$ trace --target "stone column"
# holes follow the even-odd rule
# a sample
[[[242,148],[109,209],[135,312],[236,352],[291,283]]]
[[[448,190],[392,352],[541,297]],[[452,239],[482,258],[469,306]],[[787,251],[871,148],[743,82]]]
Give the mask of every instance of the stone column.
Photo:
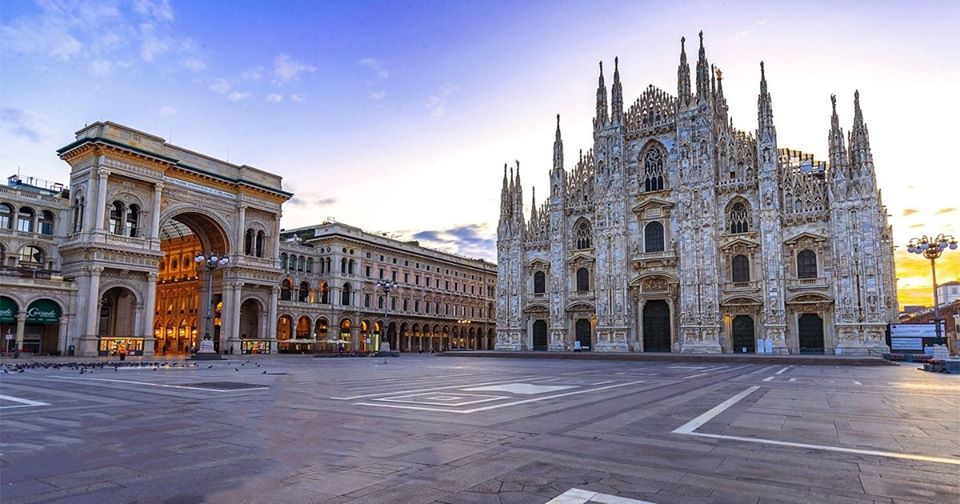
[[[133,337],[134,336],[142,335],[144,330],[143,326],[144,318],[144,303],[134,303]],[[144,341],[144,351],[146,346],[146,341]]]
[[[278,300],[279,294],[281,290],[279,286],[273,286],[272,288],[268,313],[267,320],[267,331],[260,337],[270,339],[271,353],[277,353],[277,336],[276,332],[277,322]]]
[[[68,348],[67,339],[67,328],[69,324],[69,320],[68,315],[62,313],[60,322],[58,326],[58,348],[63,356],[67,355]]]
[[[235,288],[235,282],[229,281],[224,278],[222,299],[223,305],[221,313],[221,321],[220,344],[219,349],[220,353],[224,355],[228,353],[231,338],[231,334],[234,330],[233,323],[233,304]]]
[[[16,315],[16,337],[15,341],[17,350],[22,352],[23,348],[23,344],[25,328],[25,323],[27,316],[26,312],[21,312]]]
[[[150,355],[154,354],[155,337],[153,328],[155,319],[157,282],[158,274],[150,271],[147,275],[147,284],[144,305],[143,332],[144,342],[144,356]]]
[[[153,205],[151,211],[151,223],[150,240],[159,240],[161,204],[161,197],[164,184],[161,182],[155,183],[155,188],[153,196]]]
[[[273,259],[277,267],[279,267],[280,253],[280,221],[281,215],[278,211],[274,224],[273,229]]]
[[[98,173],[98,192],[96,202],[95,223],[94,230],[105,230],[105,217],[107,194],[107,182],[110,171],[104,168],[99,168]]]
[[[236,256],[240,256],[245,254],[245,210],[247,209],[247,205],[240,205],[237,217],[237,245]],[[256,243],[251,243],[252,248]]]
[[[86,356],[97,354],[97,348],[100,298],[99,294],[100,276],[104,269],[102,266],[93,266],[89,268],[90,277],[87,295],[87,311],[85,315],[85,329],[81,337],[82,340],[78,354]]]
[[[240,281],[236,281],[231,283],[233,288],[229,311],[230,322],[227,340],[227,352],[232,344],[235,353],[239,353],[241,344],[240,341],[240,306],[242,293],[242,289],[244,282]]]

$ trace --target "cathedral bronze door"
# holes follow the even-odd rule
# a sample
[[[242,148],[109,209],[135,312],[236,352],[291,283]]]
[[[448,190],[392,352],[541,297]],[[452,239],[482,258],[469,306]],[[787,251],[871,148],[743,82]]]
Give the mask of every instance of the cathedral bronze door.
[[[733,337],[733,353],[754,353],[756,350],[756,343],[754,327],[754,321],[752,317],[747,315],[739,315],[734,318],[732,325]]]
[[[589,319],[577,319],[575,326],[575,331],[576,341],[579,342],[581,351],[589,351],[591,348],[591,325]]]
[[[670,310],[668,305],[665,301],[659,300],[645,302],[643,310],[643,352],[671,352],[670,334],[671,330],[670,323]]]
[[[799,337],[799,349],[800,353],[824,353],[824,345],[823,320],[819,315],[808,313],[800,316],[798,321]]]
[[[538,351],[544,351],[548,349],[547,328],[546,322],[543,320],[536,320],[533,325],[533,350]]]

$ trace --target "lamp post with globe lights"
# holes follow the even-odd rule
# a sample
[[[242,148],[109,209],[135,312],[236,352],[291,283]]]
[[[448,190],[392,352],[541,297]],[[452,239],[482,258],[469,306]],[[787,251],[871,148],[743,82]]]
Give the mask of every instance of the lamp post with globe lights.
[[[204,335],[197,353],[201,358],[205,355],[217,355],[215,352],[211,334],[212,330],[212,307],[213,301],[212,297],[213,275],[218,268],[227,266],[229,263],[229,258],[224,255],[219,255],[215,253],[205,254],[201,252],[194,259],[198,266],[203,266],[207,272],[207,307],[205,319]]]
[[[375,350],[379,352],[380,351],[383,337],[388,337],[388,319],[389,295],[392,290],[397,290],[399,287],[398,282],[384,279],[380,279],[375,283],[375,288],[384,291],[384,322],[381,328],[381,339],[376,346]],[[399,336],[398,338],[397,349],[390,348],[391,351],[399,351]]]
[[[958,240],[951,235],[940,233],[935,238],[931,238],[925,235],[919,238],[912,238],[908,243],[907,250],[911,253],[921,255],[930,260],[932,275],[934,295],[934,320],[936,335],[935,345],[943,345],[940,321],[939,306],[939,302],[937,290],[936,269],[936,261],[947,249],[955,251],[958,247]]]

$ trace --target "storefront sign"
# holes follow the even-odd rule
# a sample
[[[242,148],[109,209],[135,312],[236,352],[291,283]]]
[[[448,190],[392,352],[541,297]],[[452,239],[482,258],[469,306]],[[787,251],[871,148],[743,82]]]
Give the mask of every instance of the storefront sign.
[[[17,307],[15,303],[12,299],[4,297],[0,297],[0,322],[12,322],[16,320]]]
[[[31,323],[56,324],[60,322],[60,309],[56,304],[48,300],[38,300],[31,304],[27,310],[27,317],[26,322]]]
[[[918,351],[923,349],[922,344],[922,338],[898,337],[893,337],[891,340],[891,350],[914,350]]]

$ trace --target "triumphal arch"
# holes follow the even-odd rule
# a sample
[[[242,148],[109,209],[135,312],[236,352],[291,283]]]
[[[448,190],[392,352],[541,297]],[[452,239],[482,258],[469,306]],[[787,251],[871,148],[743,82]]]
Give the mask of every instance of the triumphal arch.
[[[241,338],[258,340],[274,346],[278,291],[281,275],[278,261],[281,205],[293,195],[281,189],[281,177],[247,165],[236,165],[167,143],[162,138],[110,122],[97,122],[76,132],[76,140],[58,151],[59,157],[71,165],[69,227],[60,248],[64,277],[76,281],[78,296],[75,323],[68,328],[68,337],[78,355],[155,354],[182,354],[196,348],[204,334],[210,334],[219,353],[240,352]],[[228,263],[212,271],[194,259],[200,254],[229,258]]]

